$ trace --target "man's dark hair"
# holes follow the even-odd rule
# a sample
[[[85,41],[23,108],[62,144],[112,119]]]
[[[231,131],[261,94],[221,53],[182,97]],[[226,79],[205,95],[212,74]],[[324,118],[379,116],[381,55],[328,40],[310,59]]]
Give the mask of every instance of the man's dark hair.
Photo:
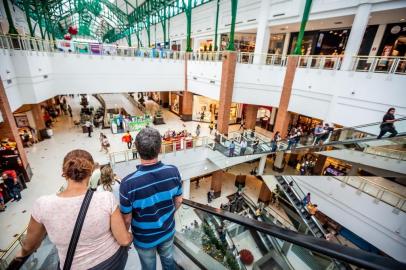
[[[140,155],[141,159],[147,160],[151,160],[157,157],[161,149],[161,138],[160,133],[156,129],[148,127],[146,127],[139,132],[136,137],[135,142],[137,150]]]

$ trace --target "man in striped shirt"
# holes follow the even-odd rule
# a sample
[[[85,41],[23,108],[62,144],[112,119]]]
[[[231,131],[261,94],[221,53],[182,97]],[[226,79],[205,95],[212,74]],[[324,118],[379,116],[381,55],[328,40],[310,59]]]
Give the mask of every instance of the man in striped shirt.
[[[161,137],[158,131],[152,128],[145,128],[137,134],[135,141],[137,149],[141,159],[141,165],[137,165],[137,170],[123,179],[120,188],[120,209],[128,227],[131,225],[132,232],[134,236],[133,243],[137,250],[142,266],[143,270],[156,269],[156,253],[158,252],[164,270],[171,270],[175,268],[172,254],[173,252],[173,240],[175,232],[175,226],[174,213],[178,209],[182,202],[182,187],[181,178],[178,169],[172,165],[166,165],[157,160],[161,147]]]

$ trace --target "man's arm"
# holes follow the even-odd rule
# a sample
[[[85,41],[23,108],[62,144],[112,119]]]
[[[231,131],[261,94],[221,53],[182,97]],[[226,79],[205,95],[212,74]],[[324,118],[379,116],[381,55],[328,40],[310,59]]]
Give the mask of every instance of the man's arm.
[[[183,201],[183,197],[181,196],[176,196],[175,198],[174,196],[174,201],[176,211],[179,207],[180,207]]]

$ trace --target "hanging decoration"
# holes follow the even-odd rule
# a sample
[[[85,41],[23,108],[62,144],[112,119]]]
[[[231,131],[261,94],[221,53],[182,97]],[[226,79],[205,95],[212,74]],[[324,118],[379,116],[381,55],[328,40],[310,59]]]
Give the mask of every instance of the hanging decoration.
[[[69,26],[68,31],[70,35],[76,35],[78,34],[78,30],[77,26]]]

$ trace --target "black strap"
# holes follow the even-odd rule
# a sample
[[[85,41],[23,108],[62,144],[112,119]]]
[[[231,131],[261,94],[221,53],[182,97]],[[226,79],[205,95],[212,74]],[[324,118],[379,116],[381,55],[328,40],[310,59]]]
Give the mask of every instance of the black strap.
[[[92,189],[88,189],[85,196],[80,209],[74,228],[69,245],[68,250],[64,264],[63,270],[70,270],[73,260],[76,248],[80,235],[83,226],[84,220],[92,198],[94,192]]]

